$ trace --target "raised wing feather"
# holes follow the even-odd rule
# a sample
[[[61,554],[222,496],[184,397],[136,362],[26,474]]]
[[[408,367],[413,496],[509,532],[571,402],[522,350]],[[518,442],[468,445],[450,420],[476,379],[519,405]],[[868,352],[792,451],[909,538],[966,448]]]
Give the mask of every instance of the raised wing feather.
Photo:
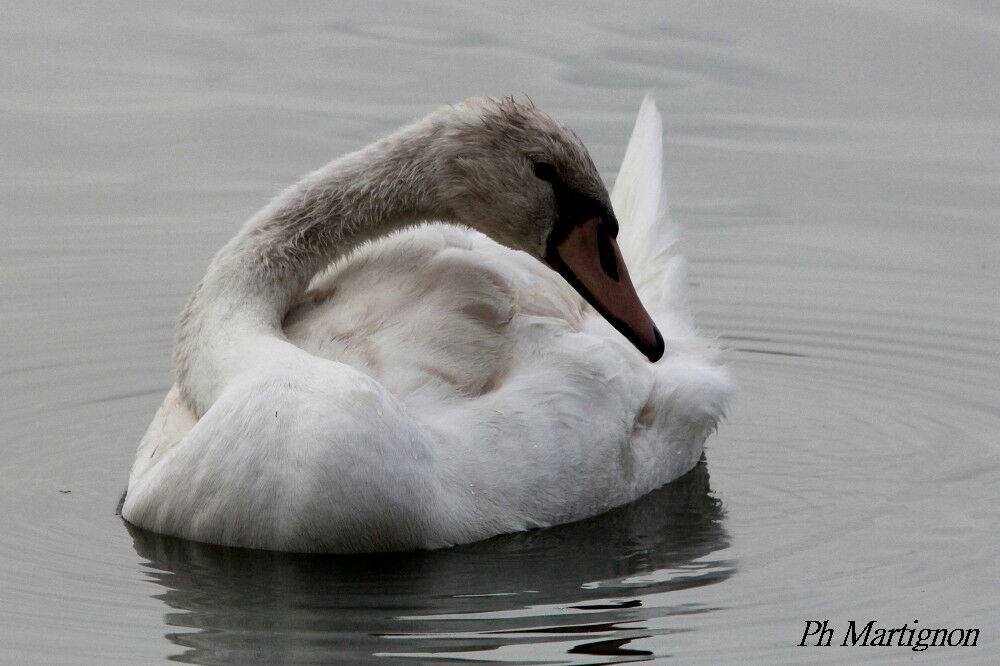
[[[663,174],[662,121],[654,100],[648,94],[643,101],[611,196],[613,207],[621,223],[621,229],[618,241],[633,280],[642,299],[661,327],[668,323],[661,320],[669,318],[669,325],[692,330],[693,326],[686,296],[686,261],[680,246],[680,227],[671,220]]]

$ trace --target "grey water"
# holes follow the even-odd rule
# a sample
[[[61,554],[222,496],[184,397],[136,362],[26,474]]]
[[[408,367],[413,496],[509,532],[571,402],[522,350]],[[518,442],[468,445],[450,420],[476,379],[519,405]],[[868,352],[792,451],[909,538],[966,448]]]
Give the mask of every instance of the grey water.
[[[0,661],[13,664],[498,663],[596,664],[675,659],[680,663],[996,662],[1000,645],[1000,452],[1000,5],[988,0],[836,0],[805,2],[468,3],[453,1],[328,3],[1,2],[0,21]],[[696,471],[634,504],[582,523],[518,534],[439,552],[357,557],[305,557],[215,548],[128,530],[115,511],[138,440],[167,387],[173,319],[213,253],[268,198],[300,175],[440,105],[476,94],[522,93],[578,131],[611,183],[643,93],[652,90],[664,115],[668,181],[674,215],[686,228],[692,306],[701,329],[720,340],[739,388],[727,417]],[[806,619],[982,629],[978,648],[797,648]]]

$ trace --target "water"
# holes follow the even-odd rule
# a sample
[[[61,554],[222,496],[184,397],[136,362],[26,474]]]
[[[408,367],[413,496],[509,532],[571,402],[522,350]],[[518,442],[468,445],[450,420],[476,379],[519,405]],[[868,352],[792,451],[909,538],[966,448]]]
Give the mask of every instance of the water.
[[[683,662],[988,661],[997,651],[1000,384],[998,215],[1000,211],[1000,8],[988,1],[843,2],[632,3],[615,7],[527,3],[478,9],[459,2],[274,5],[6,3],[0,8],[0,313],[0,451],[0,631],[3,661],[10,663],[402,663],[450,661],[595,664],[674,657]],[[705,463],[686,478],[626,508],[584,523],[510,536],[443,552],[379,557],[315,558],[229,551],[129,532],[115,513],[135,446],[168,384],[172,320],[212,254],[265,199],[302,173],[445,102],[480,93],[522,92],[578,130],[609,179],[614,176],[641,94],[653,87],[665,117],[671,195],[691,260],[691,298],[700,327],[721,338],[740,388],[729,417],[709,444]],[[981,647],[913,652],[903,648],[796,648],[806,619],[982,628]]]

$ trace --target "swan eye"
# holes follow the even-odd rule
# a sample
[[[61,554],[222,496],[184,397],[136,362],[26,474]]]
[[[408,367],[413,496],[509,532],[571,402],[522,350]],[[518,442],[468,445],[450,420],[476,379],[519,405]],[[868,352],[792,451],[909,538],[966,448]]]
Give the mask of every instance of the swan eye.
[[[544,162],[535,162],[533,165],[533,169],[535,176],[544,181],[553,182],[557,179],[555,168],[551,164]]]

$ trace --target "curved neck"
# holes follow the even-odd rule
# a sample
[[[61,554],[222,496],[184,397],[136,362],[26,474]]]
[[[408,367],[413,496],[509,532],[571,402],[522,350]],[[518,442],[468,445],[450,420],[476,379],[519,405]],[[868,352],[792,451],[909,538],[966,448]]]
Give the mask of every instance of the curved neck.
[[[198,417],[208,409],[231,379],[265,360],[275,361],[277,356],[303,353],[285,340],[281,326],[282,319],[315,274],[363,242],[428,219],[447,220],[451,217],[435,189],[441,162],[429,148],[435,134],[433,127],[416,125],[326,165],[287,190],[250,219],[237,235],[219,251],[185,308],[177,326],[173,364],[179,389]]]

